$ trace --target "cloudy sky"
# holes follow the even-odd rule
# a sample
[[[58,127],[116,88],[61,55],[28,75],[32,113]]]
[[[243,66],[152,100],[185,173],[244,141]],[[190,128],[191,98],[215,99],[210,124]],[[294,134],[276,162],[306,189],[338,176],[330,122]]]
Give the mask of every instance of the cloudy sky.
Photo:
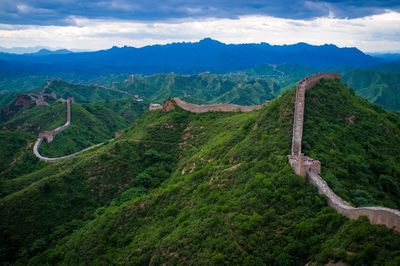
[[[400,51],[400,0],[332,0],[328,1],[308,0],[242,0],[81,0],[0,0],[0,47],[29,47],[36,46],[59,47],[74,49],[94,50],[126,45],[139,47],[150,44],[186,41],[197,41],[208,36],[226,43],[267,42],[271,44],[290,44],[300,42],[315,44],[333,43],[341,47],[355,46],[366,52],[387,51]]]

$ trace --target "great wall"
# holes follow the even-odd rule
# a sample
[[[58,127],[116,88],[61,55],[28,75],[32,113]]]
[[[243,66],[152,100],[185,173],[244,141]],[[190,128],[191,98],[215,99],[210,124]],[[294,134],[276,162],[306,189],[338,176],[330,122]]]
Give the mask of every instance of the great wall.
[[[377,206],[371,207],[354,207],[336,194],[332,190],[327,183],[320,175],[321,171],[321,164],[318,160],[305,156],[302,152],[302,139],[304,123],[305,100],[306,92],[317,84],[323,79],[329,79],[340,80],[340,73],[321,73],[305,78],[297,85],[295,97],[295,104],[291,153],[288,157],[290,165],[295,173],[306,178],[312,185],[316,187],[319,193],[325,195],[329,206],[333,208],[339,213],[350,219],[356,219],[362,216],[366,216],[372,224],[379,224],[383,225],[400,233],[400,210]],[[172,98],[165,101],[163,105],[157,104],[150,104],[149,111],[160,110],[168,111],[173,110],[177,106],[187,111],[196,113],[215,112],[248,112],[261,109],[264,105],[243,106],[234,104],[220,104],[200,105],[188,103],[178,98]],[[67,111],[67,118],[65,124],[53,130],[39,133],[39,137],[34,145],[33,152],[41,161],[52,162],[68,158],[95,147],[102,145],[102,143],[93,146],[73,154],[61,157],[54,158],[50,158],[40,155],[39,150],[40,146],[45,139],[49,142],[53,141],[54,136],[61,132],[70,126],[71,120],[71,99],[66,99]]]
[[[166,111],[169,111],[175,108],[175,104],[176,105],[187,111],[198,113],[211,112],[209,111],[224,112],[236,112],[240,111],[245,112],[261,109],[263,105],[244,106],[232,104],[221,104],[201,105],[191,104],[177,98],[173,98],[166,101],[163,105],[157,104],[150,104],[149,111],[162,109]],[[72,99],[66,99],[68,100],[59,99],[58,101],[66,102],[67,107],[66,112],[67,115],[65,124],[50,131],[46,131],[40,132],[38,138],[33,147],[33,152],[36,157],[40,160],[46,162],[53,162],[69,158],[88,150],[103,145],[103,143],[97,144],[72,154],[66,156],[58,157],[53,157],[53,158],[42,156],[39,151],[40,147],[45,139],[48,143],[52,142],[55,136],[61,132],[69,127],[71,122],[71,109]],[[120,132],[116,132],[116,139],[123,133]]]
[[[174,109],[175,105],[187,111],[195,113],[216,112],[248,112],[261,109],[265,105],[254,105],[248,106],[232,104],[212,104],[204,105],[192,104],[182,100],[179,98],[172,98],[168,100],[162,105],[158,104],[150,104],[149,110],[163,110],[168,111]]]
[[[88,150],[89,150],[98,146],[102,145],[103,143],[98,144],[82,150],[78,152],[68,155],[60,157],[53,157],[53,158],[42,156],[39,151],[40,147],[45,139],[48,143],[52,142],[55,136],[63,131],[69,127],[71,123],[71,108],[72,100],[73,99],[69,98],[65,100],[63,99],[59,99],[59,101],[67,103],[66,104],[66,122],[65,124],[50,131],[48,131],[40,132],[38,138],[35,143],[33,147],[33,152],[36,157],[40,160],[46,162],[54,162],[60,160],[69,158]]]
[[[336,73],[320,73],[303,79],[299,84],[296,89],[292,144],[291,155],[289,155],[289,162],[294,172],[299,175],[306,177],[309,182],[316,187],[319,193],[326,196],[329,205],[339,213],[351,219],[356,219],[362,216],[366,216],[372,224],[380,224],[384,225],[390,229],[400,232],[400,211],[398,210],[378,206],[372,207],[354,207],[334,193],[327,183],[320,177],[321,169],[321,162],[306,156],[302,152],[302,138],[304,122],[305,99],[306,91],[312,88],[322,79],[331,79],[340,80],[340,74]]]

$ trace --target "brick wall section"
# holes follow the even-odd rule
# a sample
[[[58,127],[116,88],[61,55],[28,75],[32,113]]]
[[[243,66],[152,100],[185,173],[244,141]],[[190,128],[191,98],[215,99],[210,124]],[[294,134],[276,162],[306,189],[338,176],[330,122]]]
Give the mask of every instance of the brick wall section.
[[[293,129],[292,142],[292,155],[297,156],[301,155],[301,149],[303,129],[304,119],[305,97],[305,91],[313,87],[322,79],[340,79],[340,73],[320,73],[318,74],[304,78],[298,85],[296,91],[295,108]]]
[[[66,102],[66,122],[65,124],[50,131],[48,131],[40,132],[37,140],[33,148],[33,152],[36,157],[40,160],[49,162],[50,161],[54,161],[58,159],[60,159],[58,158],[50,158],[44,157],[40,155],[39,150],[40,146],[44,140],[45,138],[48,143],[52,142],[55,136],[61,132],[69,127],[71,122],[71,107],[72,99],[68,98],[65,102]],[[70,157],[68,156],[64,156],[66,157]],[[62,157],[59,158],[65,158],[63,157]]]
[[[48,143],[52,141],[54,139],[55,135],[61,132],[69,127],[71,123],[71,105],[73,101],[72,97],[67,99],[58,99],[58,101],[67,103],[66,104],[66,122],[65,124],[50,131],[48,131],[40,132],[37,140],[34,145],[33,150],[34,155],[40,160],[42,161],[49,162],[54,162],[65,159],[70,158],[81,153],[99,146],[103,145],[104,143],[97,144],[77,152],[66,156],[50,158],[51,157],[46,157],[42,156],[39,152],[39,149],[44,140],[45,139],[46,139]]]
[[[233,104],[216,104],[200,105],[188,103],[178,98],[173,98],[172,100],[174,101],[176,105],[185,110],[196,113],[215,112],[248,112],[261,109],[264,105],[257,105],[245,106]]]
[[[298,84],[296,92],[292,144],[292,153],[289,157],[289,162],[296,174],[307,177],[308,181],[317,188],[319,192],[327,197],[328,204],[339,213],[351,219],[356,219],[361,216],[366,216],[372,224],[381,224],[400,233],[400,211],[398,210],[382,207],[365,207],[355,208],[335,194],[325,181],[321,178],[320,173],[321,165],[319,161],[306,156],[301,151],[303,126],[304,122],[305,94],[306,90],[310,89],[316,85],[321,79],[340,79],[340,75],[337,73],[321,73],[305,78]]]
[[[328,204],[333,208],[339,213],[351,219],[356,219],[362,216],[366,216],[372,224],[382,224],[391,229],[393,229],[398,232],[400,232],[400,211],[398,210],[382,207],[362,207],[356,208],[351,206],[350,204],[343,200],[331,190],[327,183],[317,174],[311,171],[307,172],[307,178],[310,183],[314,185],[318,189],[319,193],[325,195],[327,198]]]

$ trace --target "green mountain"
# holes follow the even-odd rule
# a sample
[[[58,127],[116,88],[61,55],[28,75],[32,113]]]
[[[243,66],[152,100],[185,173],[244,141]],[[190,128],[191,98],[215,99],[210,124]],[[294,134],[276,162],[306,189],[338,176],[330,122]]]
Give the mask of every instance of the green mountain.
[[[79,85],[73,85],[60,81],[56,81],[46,88],[47,93],[55,92],[64,97],[72,96],[81,101],[92,101],[101,100],[97,102],[85,103],[74,102],[72,109],[72,122],[70,127],[64,132],[56,137],[51,144],[44,143],[41,147],[41,154],[52,157],[67,155],[107,140],[114,137],[115,132],[124,129],[147,110],[148,102],[139,102],[132,98],[120,93],[108,91],[99,93],[102,88]],[[33,156],[31,150],[39,132],[53,129],[65,123],[66,115],[66,107],[64,103],[57,102],[51,99],[50,106],[37,106],[26,97],[21,97],[15,94],[13,100],[4,108],[0,110],[0,134],[5,137],[0,138],[0,166],[0,179],[6,179],[13,178],[24,173],[28,173],[42,165]],[[43,90],[42,86],[37,91]],[[119,100],[112,100],[119,97]]]
[[[294,175],[287,161],[290,150],[295,91],[291,90],[260,110],[248,113],[214,113],[194,114],[178,109],[170,112],[156,111],[147,113],[130,127],[122,137],[71,159],[48,165],[36,171],[1,183],[2,197],[0,201],[0,259],[3,263],[40,265],[47,264],[88,265],[130,264],[135,265],[182,264],[303,265],[310,263],[344,262],[356,265],[395,265],[400,263],[400,236],[382,226],[371,226],[365,218],[351,222],[327,206],[325,199],[301,177]],[[324,82],[307,96],[304,142],[306,153],[322,160],[323,176],[337,175],[338,184],[348,185],[340,169],[358,167],[352,178],[359,178],[360,188],[374,196],[375,186],[364,179],[376,178],[363,161],[377,154],[382,143],[396,147],[397,137],[386,137],[376,130],[368,130],[367,125],[382,125],[382,129],[395,134],[400,128],[398,115],[383,110],[359,98],[337,82]],[[388,152],[380,155],[387,169],[393,173],[393,184],[398,185],[398,156]],[[388,191],[378,188],[386,197],[375,199],[380,202],[398,204]],[[349,148],[330,151],[333,140]],[[358,158],[347,165],[348,158],[340,158],[341,153]],[[353,126],[355,133],[343,142],[343,134],[350,131]],[[366,149],[352,148],[360,142],[361,137]],[[335,114],[337,103],[344,109]],[[348,198],[357,203],[357,198],[350,194]]]
[[[73,97],[75,102],[84,103],[95,102],[120,99],[127,96],[119,92],[111,90],[101,87],[94,85],[72,84],[62,80],[54,80],[49,82],[44,86],[38,88],[32,91],[38,93],[42,91],[46,93],[56,93],[58,98],[64,98]]]
[[[358,206],[380,205],[400,209],[400,153],[400,115],[386,110],[378,106],[374,105],[359,97],[355,97],[353,93],[343,85],[339,85],[335,82],[325,82],[307,92],[303,145],[304,153],[320,160],[322,164],[322,175],[336,192],[342,197]]]
[[[251,76],[262,77],[273,80],[277,84],[282,88],[281,91],[282,92],[287,89],[289,89],[295,84],[303,78],[310,75],[322,70],[319,68],[306,66],[296,65],[283,64],[281,65],[265,65],[252,68],[244,71],[244,73]]]
[[[377,69],[353,70],[343,76],[343,81],[351,87],[356,93],[372,102],[379,104],[391,110],[400,111],[400,72],[399,70],[392,72],[397,68],[392,68],[392,71],[383,66]]]
[[[343,81],[359,95],[375,103],[382,105],[386,108],[396,111],[400,111],[400,63],[378,65],[363,69],[339,67],[324,68],[290,64],[270,65],[262,65],[241,71],[229,73],[212,73],[206,72],[199,74],[188,75],[176,74],[164,74],[146,75],[123,73],[107,74],[101,73],[72,73],[61,76],[66,82],[59,79],[53,80],[46,92],[56,92],[60,97],[73,96],[77,102],[89,102],[118,99],[125,95],[115,91],[119,90],[143,97],[150,101],[160,102],[169,97],[179,97],[189,102],[202,103],[213,103],[224,102],[240,104],[259,104],[277,97],[284,91],[290,88],[305,76],[322,71],[334,71],[343,73]],[[25,91],[37,88],[37,92],[43,89],[42,83],[55,77],[39,75],[35,76],[25,76],[12,78],[0,76],[0,109],[5,106],[14,97],[16,91]]]
[[[44,165],[44,163],[38,162],[37,158],[33,155],[32,151],[33,145],[37,137],[30,133],[18,131],[10,131],[0,130],[0,187],[2,186],[1,182],[5,179],[14,178],[33,171],[33,170],[38,169]],[[0,197],[2,194],[0,188]]]
[[[9,105],[16,99],[17,95],[17,93],[8,92],[0,92],[0,109],[2,109]]]
[[[219,74],[209,73],[208,72],[195,75],[159,74],[150,76],[132,75],[122,82],[116,82],[112,84],[114,88],[144,97],[152,101],[160,102],[169,97],[179,97],[187,101],[198,103],[212,103],[225,102],[245,105],[263,103],[280,95],[280,88],[276,83],[269,79],[262,77],[251,76],[241,73]]]

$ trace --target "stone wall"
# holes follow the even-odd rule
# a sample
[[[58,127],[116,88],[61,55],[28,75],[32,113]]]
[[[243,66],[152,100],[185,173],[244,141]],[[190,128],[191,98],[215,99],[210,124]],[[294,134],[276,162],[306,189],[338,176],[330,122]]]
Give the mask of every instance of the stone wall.
[[[289,162],[294,172],[299,175],[307,177],[308,181],[317,188],[319,192],[327,197],[328,204],[339,213],[351,219],[356,219],[362,216],[366,216],[372,224],[381,224],[400,233],[400,211],[398,210],[382,207],[365,207],[355,208],[335,194],[325,181],[319,176],[321,169],[321,165],[319,161],[306,156],[301,152],[302,136],[304,121],[305,95],[305,91],[313,87],[322,79],[340,79],[340,74],[336,73],[320,73],[303,79],[298,85],[296,91],[295,107],[292,142],[292,153],[289,157]]]
[[[65,159],[70,158],[81,153],[99,146],[103,145],[105,143],[100,143],[87,148],[72,154],[60,157],[57,157],[51,158],[43,156],[39,153],[39,149],[45,138],[49,142],[50,142],[52,141],[56,134],[57,134],[61,132],[69,127],[71,123],[71,105],[73,102],[73,98],[69,98],[67,99],[58,99],[59,101],[67,103],[66,104],[66,123],[63,125],[53,130],[49,131],[40,132],[37,140],[34,145],[33,150],[34,155],[40,160],[42,161],[49,162],[54,162]],[[121,136],[123,132],[116,132],[116,138]],[[49,141],[49,137],[50,138],[52,139]]]
[[[248,112],[261,109],[265,105],[257,105],[245,106],[233,104],[210,104],[204,105],[192,104],[182,100],[179,98],[173,98],[166,101],[163,106],[162,109],[166,111],[169,111],[173,109],[177,106],[187,111],[196,113],[215,112]],[[161,109],[160,107],[155,105],[156,104],[151,104],[149,108],[151,110],[156,110]]]
[[[41,156],[39,152],[40,147],[43,142],[44,138],[49,143],[53,141],[54,137],[61,132],[69,127],[71,122],[71,107],[72,99],[68,98],[65,102],[66,102],[66,122],[65,124],[50,131],[48,131],[40,132],[37,140],[33,148],[33,152],[36,157],[43,161],[54,161],[54,158],[49,158]]]
[[[317,174],[311,171],[307,171],[307,177],[308,181],[312,184],[318,189],[319,193],[325,195],[327,198],[329,206],[333,208],[339,213],[351,219],[356,219],[362,216],[366,216],[372,224],[381,224],[385,226],[398,232],[400,232],[400,211],[398,210],[382,207],[361,207],[357,208],[353,207],[347,202],[343,200],[331,190],[327,183]]]
[[[52,131],[44,131],[39,133],[39,138],[46,139],[47,143],[49,143],[53,141],[54,137],[54,136]]]
[[[162,105],[154,103],[151,103],[149,106],[149,110],[152,111],[157,110],[161,110],[163,108]]]
[[[312,76],[307,77],[300,81],[297,87],[296,92],[294,119],[292,141],[292,156],[299,156],[301,153],[302,138],[303,130],[304,119],[305,99],[305,91],[313,87],[322,79],[340,79],[340,73],[333,73],[327,72],[329,73],[319,73]]]

